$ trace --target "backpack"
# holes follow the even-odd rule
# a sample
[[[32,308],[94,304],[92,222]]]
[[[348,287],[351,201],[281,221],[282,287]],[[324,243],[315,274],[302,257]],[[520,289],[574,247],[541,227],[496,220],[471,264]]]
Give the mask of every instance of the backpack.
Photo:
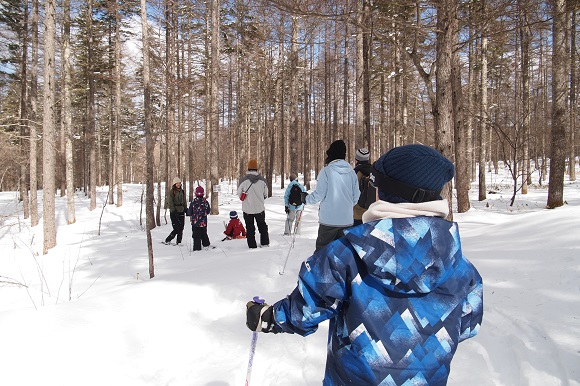
[[[291,189],[290,192],[288,200],[289,204],[294,206],[298,206],[302,205],[302,198],[301,200],[302,191],[301,187],[297,184],[294,184]]]
[[[370,177],[364,175],[359,179],[359,184],[360,196],[357,205],[367,210],[371,203],[376,202],[376,194],[375,189],[371,187],[369,189],[369,183]]]

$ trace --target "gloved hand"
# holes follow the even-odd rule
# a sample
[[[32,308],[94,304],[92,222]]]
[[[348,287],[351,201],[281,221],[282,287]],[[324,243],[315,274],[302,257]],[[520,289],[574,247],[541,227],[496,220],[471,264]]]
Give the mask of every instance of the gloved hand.
[[[285,213],[288,214],[289,212],[290,211],[288,206],[285,206]]]
[[[308,196],[308,192],[302,192],[301,195],[301,200],[302,204],[306,204],[306,197]]]
[[[265,303],[260,299],[255,296],[253,301],[248,302],[246,306],[247,310],[247,320],[246,325],[251,331],[270,333],[268,332],[278,333],[272,329],[274,329],[275,325],[272,306]],[[257,300],[261,300],[261,302],[257,302]]]

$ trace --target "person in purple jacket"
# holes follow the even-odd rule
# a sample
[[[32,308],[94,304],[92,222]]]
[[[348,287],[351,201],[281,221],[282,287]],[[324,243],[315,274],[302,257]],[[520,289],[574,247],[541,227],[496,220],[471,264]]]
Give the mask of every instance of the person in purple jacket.
[[[384,154],[374,163],[370,177],[377,190],[377,199],[363,215],[363,224],[344,230],[345,235],[317,251],[302,263],[297,286],[290,295],[272,305],[251,301],[246,305],[247,323],[249,330],[276,333],[294,333],[304,336],[314,333],[322,321],[330,320],[325,374],[323,384],[328,386],[351,385],[426,385],[435,386],[446,385],[452,360],[459,342],[477,335],[483,319],[483,283],[478,271],[462,254],[458,225],[445,219],[448,214],[448,203],[439,196],[442,189],[454,176],[454,165],[434,149],[421,145],[408,145],[395,148]]]

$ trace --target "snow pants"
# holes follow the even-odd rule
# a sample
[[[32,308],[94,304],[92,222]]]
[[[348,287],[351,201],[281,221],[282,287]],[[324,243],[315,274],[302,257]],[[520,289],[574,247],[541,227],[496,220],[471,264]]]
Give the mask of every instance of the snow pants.
[[[254,219],[255,219],[260,236],[260,242],[261,246],[269,246],[269,240],[268,227],[265,221],[265,211],[255,214],[249,214],[244,212],[243,214],[246,227],[246,233],[247,243],[249,248],[257,248],[257,245],[255,237],[256,232],[256,228],[254,224]]]

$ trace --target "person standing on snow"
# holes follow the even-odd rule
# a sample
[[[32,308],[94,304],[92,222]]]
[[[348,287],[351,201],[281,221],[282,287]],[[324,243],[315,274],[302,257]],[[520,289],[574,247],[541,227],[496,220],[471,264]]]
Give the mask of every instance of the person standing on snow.
[[[205,249],[209,249],[210,243],[207,232],[207,216],[210,212],[210,206],[204,195],[204,187],[198,186],[195,190],[195,197],[190,203],[188,212],[191,217],[190,219],[192,226],[193,251],[198,251],[202,249],[202,245]]]
[[[306,191],[305,187],[298,181],[298,177],[294,172],[289,175],[290,182],[285,191],[284,199],[285,203],[285,212],[287,215],[284,234],[289,236],[296,220],[296,234],[300,234],[299,226],[300,226],[299,220],[297,217],[297,213],[303,210],[304,206],[301,200],[302,193]]]
[[[332,143],[326,152],[327,156],[325,162],[326,166],[320,170],[315,191],[310,194],[303,192],[302,202],[311,205],[320,202],[319,211],[319,225],[316,243],[316,251],[320,249],[332,241],[341,237],[344,229],[353,225],[353,206],[357,203],[360,193],[356,175],[349,163],[345,161],[346,153],[346,144],[341,139]]]
[[[370,179],[377,189],[376,200],[363,215],[363,224],[346,230],[344,236],[316,252],[302,264],[298,279],[298,285],[291,294],[272,305],[250,301],[247,305],[247,326],[251,331],[296,333],[305,336],[315,332],[322,321],[330,320],[324,385],[441,385],[447,384],[452,359],[460,342],[477,335],[483,319],[483,283],[478,271],[462,254],[458,225],[445,219],[448,213],[448,203],[440,197],[441,190],[454,174],[454,165],[434,149],[421,145],[408,145],[395,148],[381,156],[373,165]]]
[[[248,173],[239,180],[237,192],[238,196],[242,201],[242,205],[243,215],[247,231],[246,235],[247,243],[249,248],[257,248],[256,238],[255,240],[256,229],[254,222],[255,219],[260,236],[260,243],[261,247],[265,247],[269,246],[269,240],[268,227],[265,220],[265,200],[268,196],[268,189],[265,178],[258,174],[258,165],[256,160],[254,158],[248,162]]]
[[[168,235],[163,243],[169,245],[171,241],[177,236],[176,244],[180,245],[182,240],[187,203],[185,198],[185,194],[181,186],[181,181],[179,177],[175,177],[173,180],[173,184],[168,194],[166,199],[170,213],[170,218],[173,228],[172,232]]]
[[[364,148],[356,149],[355,158],[356,162],[354,170],[357,176],[357,178],[361,195],[358,200],[353,209],[354,217],[354,225],[358,225],[362,224],[362,217],[367,208],[368,207],[364,207],[367,200],[368,183],[368,179],[366,179],[370,174],[371,170],[370,157],[370,153],[368,149]]]

